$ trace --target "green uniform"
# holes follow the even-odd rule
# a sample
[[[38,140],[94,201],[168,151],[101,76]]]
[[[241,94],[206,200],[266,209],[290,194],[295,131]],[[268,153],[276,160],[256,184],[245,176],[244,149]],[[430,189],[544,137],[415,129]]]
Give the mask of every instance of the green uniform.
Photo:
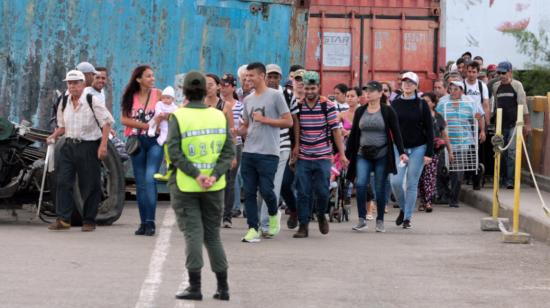
[[[171,203],[176,215],[178,226],[184,234],[186,242],[186,267],[189,272],[199,272],[203,266],[202,250],[203,242],[209,255],[212,270],[216,273],[226,271],[228,266],[224,250],[220,238],[220,226],[224,202],[225,174],[230,167],[235,151],[227,121],[222,112],[213,108],[209,108],[201,102],[192,101],[185,107],[177,111],[169,118],[168,151],[172,167],[177,172],[173,172],[168,183],[171,195]],[[202,190],[194,178],[201,174],[215,176],[218,180],[209,190]]]

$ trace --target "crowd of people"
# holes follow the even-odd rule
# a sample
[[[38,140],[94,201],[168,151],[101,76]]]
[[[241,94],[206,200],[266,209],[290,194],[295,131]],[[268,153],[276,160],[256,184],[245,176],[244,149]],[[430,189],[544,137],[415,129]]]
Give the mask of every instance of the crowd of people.
[[[227,283],[227,262],[219,236],[220,228],[232,228],[234,219],[242,215],[246,217],[247,230],[241,240],[251,244],[280,233],[282,208],[287,215],[287,228],[296,229],[293,238],[308,238],[311,223],[316,221],[321,234],[329,234],[328,209],[331,197],[331,181],[338,177],[346,184],[342,196],[347,212],[351,207],[351,197],[355,194],[358,220],[351,230],[366,231],[369,220],[375,220],[375,232],[385,233],[384,217],[389,200],[393,199],[400,212],[394,222],[404,229],[411,229],[414,211],[433,212],[435,203],[446,203],[451,207],[458,207],[461,184],[465,174],[478,190],[483,182],[479,166],[465,166],[470,152],[476,155],[475,164],[491,166],[492,148],[487,141],[493,127],[496,107],[503,110],[503,133],[506,144],[513,137],[518,104],[524,105],[525,133],[530,129],[525,93],[520,82],[512,78],[512,64],[506,61],[484,67],[483,58],[467,53],[442,70],[431,91],[422,93],[419,88],[421,81],[415,72],[401,71],[397,81],[370,81],[364,86],[337,84],[329,97],[320,94],[320,74],[297,65],[291,66],[286,77],[279,65],[254,62],[240,67],[236,77],[229,73],[219,75],[190,72],[185,75],[182,89],[185,99],[181,106],[176,105],[174,87],[156,88],[153,68],[146,65],[135,67],[122,95],[120,124],[125,127],[126,147],[119,147],[122,156],[129,156],[135,177],[140,221],[135,235],[153,236],[156,231],[155,219],[158,181],[167,181],[179,227],[185,233],[190,287],[176,297],[186,299],[200,299],[200,270],[202,266],[202,244],[206,246],[218,279],[217,299],[229,299]],[[54,144],[63,135],[64,141],[58,152],[57,220],[48,227],[52,230],[69,229],[72,209],[72,186],[77,174],[84,205],[82,231],[93,231],[100,197],[99,163],[105,158],[107,141],[116,137],[111,127],[115,121],[105,106],[104,88],[108,70],[84,62],[66,74],[67,92],[61,96],[54,110],[57,128],[47,141]],[[502,185],[513,189],[515,147],[513,142],[504,156],[506,170]],[[167,166],[167,174],[158,173],[164,159]]]

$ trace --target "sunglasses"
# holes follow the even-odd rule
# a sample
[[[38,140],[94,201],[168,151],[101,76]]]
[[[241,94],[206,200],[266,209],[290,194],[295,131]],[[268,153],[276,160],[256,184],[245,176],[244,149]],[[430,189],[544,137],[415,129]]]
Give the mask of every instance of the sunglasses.
[[[498,75],[503,75],[507,74],[507,72],[497,72]]]
[[[385,93],[389,93],[390,92],[389,89],[383,89],[382,91]]]

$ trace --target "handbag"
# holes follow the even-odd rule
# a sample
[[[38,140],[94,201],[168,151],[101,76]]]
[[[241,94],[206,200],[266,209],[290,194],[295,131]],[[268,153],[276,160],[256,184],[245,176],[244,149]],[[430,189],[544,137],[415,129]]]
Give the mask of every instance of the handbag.
[[[139,136],[141,133],[142,129],[139,129],[136,135],[133,135],[129,136],[125,145],[127,154],[131,156],[138,153],[140,149]],[[146,111],[149,101],[152,89],[151,91],[149,91],[144,109],[144,111]],[[138,121],[143,122],[142,120],[138,118]]]
[[[360,151],[360,152],[364,159],[372,160],[377,158],[380,151],[387,145],[379,146],[365,145],[367,146],[361,146]]]

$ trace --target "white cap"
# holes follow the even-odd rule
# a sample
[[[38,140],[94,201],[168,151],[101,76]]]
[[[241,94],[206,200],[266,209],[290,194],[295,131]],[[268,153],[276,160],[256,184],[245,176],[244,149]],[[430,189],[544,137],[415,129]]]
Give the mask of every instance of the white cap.
[[[417,86],[419,84],[419,80],[418,75],[413,72],[407,72],[403,74],[401,79],[402,81],[406,79],[413,81]]]
[[[63,81],[83,81],[85,80],[85,76],[84,75],[81,71],[75,70],[69,70],[71,71],[67,72],[66,77]]]
[[[266,67],[266,74],[275,73],[277,73],[282,76],[282,69],[276,64],[268,64]]]
[[[464,82],[460,81],[452,81],[451,84],[461,88],[463,91],[464,89]]]
[[[450,68],[449,71],[452,72],[458,72],[458,68],[456,64],[457,63],[453,63]]]
[[[92,64],[88,62],[82,62],[78,64],[76,68],[77,70],[83,73],[90,73],[97,74],[97,72]]]
[[[165,88],[162,92],[162,96],[169,96],[173,98],[175,98],[175,91],[173,87],[169,86]]]

